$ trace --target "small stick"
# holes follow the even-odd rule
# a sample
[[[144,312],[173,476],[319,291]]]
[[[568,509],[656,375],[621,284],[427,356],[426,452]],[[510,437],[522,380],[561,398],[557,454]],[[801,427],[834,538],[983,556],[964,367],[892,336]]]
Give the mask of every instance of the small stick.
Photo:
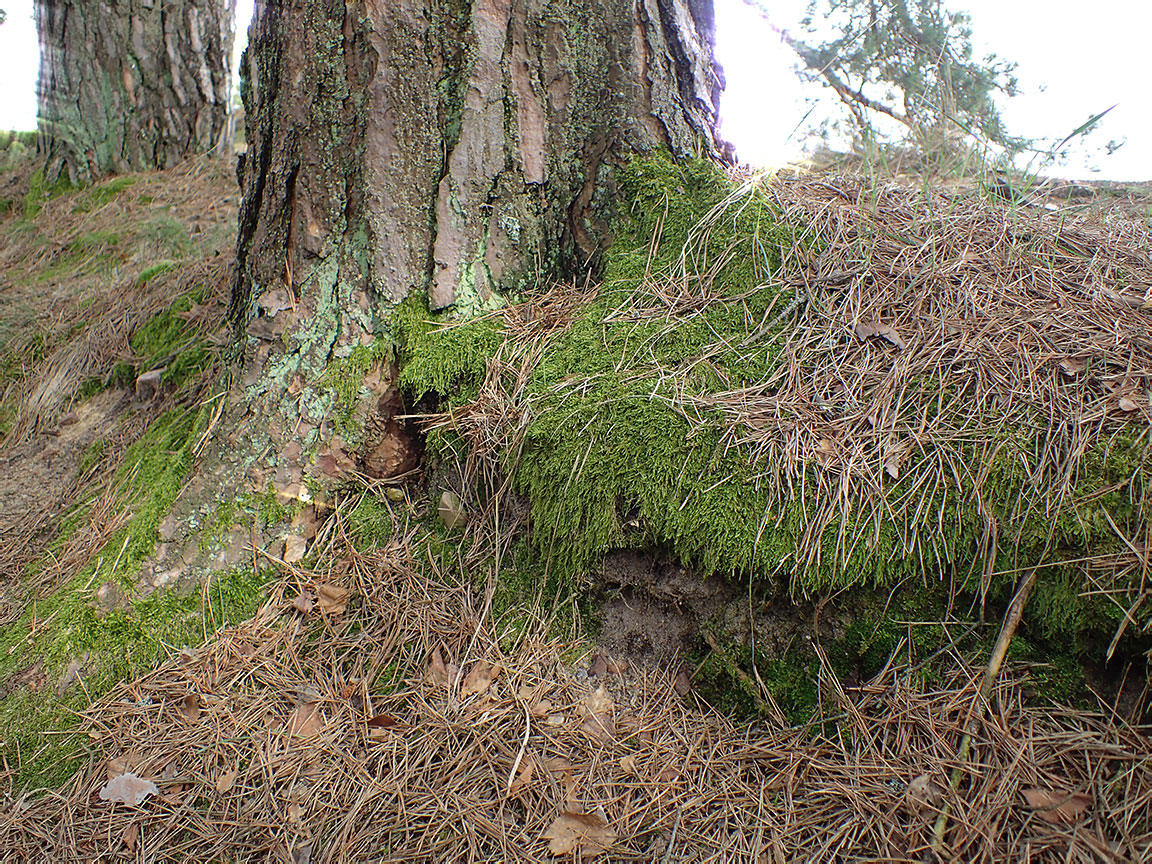
[[[960,762],[966,761],[970,750],[972,735],[970,731],[977,710],[982,710],[990,696],[1010,643],[1021,620],[1024,607],[1037,577],[1038,569],[1034,567],[1022,581],[1005,615],[998,638],[982,677],[977,700],[969,714],[957,753]],[[943,857],[944,837],[950,812],[950,802],[946,801],[934,825],[932,849],[939,857]],[[962,768],[959,764],[952,771],[950,777],[950,790],[955,793],[962,777]]]

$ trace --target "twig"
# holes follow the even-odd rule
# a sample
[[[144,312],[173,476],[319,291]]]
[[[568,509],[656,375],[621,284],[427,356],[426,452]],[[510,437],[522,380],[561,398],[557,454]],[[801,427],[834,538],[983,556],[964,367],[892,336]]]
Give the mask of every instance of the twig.
[[[981,680],[978,695],[967,720],[957,753],[958,762],[965,763],[968,757],[971,745],[973,724],[988,701],[1012,639],[1022,618],[1022,613],[1039,571],[1034,567],[1023,579],[1007,611],[998,637]],[[939,857],[943,857],[944,837],[950,812],[951,803],[946,800],[934,825],[933,838],[933,850]],[[963,772],[962,765],[957,765],[951,772],[949,785],[953,795],[957,791]]]

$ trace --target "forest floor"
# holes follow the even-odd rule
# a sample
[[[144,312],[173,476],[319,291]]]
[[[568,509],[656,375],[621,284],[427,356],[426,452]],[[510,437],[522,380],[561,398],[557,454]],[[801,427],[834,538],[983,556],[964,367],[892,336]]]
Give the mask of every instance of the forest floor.
[[[330,500],[289,492],[275,472],[222,494],[214,455],[230,434],[225,405],[243,398],[244,373],[228,374],[222,356],[238,193],[230,166],[204,159],[164,172],[120,178],[83,190],[43,187],[31,159],[11,152],[0,175],[0,653],[0,861],[679,861],[1143,861],[1152,858],[1152,739],[1136,721],[1147,706],[1147,667],[1089,706],[1036,697],[1044,664],[1009,661],[981,695],[984,660],[949,637],[933,657],[912,656],[913,620],[878,672],[863,680],[846,679],[822,646],[826,603],[784,604],[785,639],[810,642],[813,711],[799,724],[762,683],[733,671],[760,699],[755,720],[717,710],[696,683],[698,670],[677,653],[693,578],[646,557],[613,556],[615,592],[600,602],[602,627],[589,631],[575,597],[539,594],[510,615],[493,612],[507,547],[499,523],[453,532],[433,472],[391,485],[356,477]],[[1112,188],[1057,203],[1149,226],[1149,189]],[[680,579],[669,602],[636,601],[640,584]]]

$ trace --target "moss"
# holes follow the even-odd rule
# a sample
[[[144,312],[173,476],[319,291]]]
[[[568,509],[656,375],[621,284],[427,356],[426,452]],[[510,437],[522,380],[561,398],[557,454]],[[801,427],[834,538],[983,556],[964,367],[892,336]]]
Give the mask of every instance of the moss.
[[[138,178],[127,176],[122,176],[98,183],[78,196],[73,208],[73,213],[86,213],[97,209],[113,200],[118,194],[136,183]]]
[[[354,345],[346,357],[333,359],[328,364],[321,383],[330,393],[332,398],[332,420],[337,431],[346,436],[358,434],[356,416],[362,402],[368,395],[363,383],[364,378],[373,368],[391,363],[394,348],[388,339],[378,338],[370,346]]]
[[[137,286],[141,287],[147,284],[152,279],[161,274],[177,267],[177,262],[171,261],[160,261],[145,268],[137,279]]]
[[[460,404],[474,399],[484,378],[488,362],[505,339],[496,317],[484,317],[462,322],[454,320],[449,313],[429,314],[425,296],[413,294],[398,306],[393,321],[393,331],[401,362],[400,384],[418,400],[429,394],[443,395],[451,404]]]
[[[204,339],[197,336],[193,327],[180,315],[201,299],[200,292],[194,291],[177,298],[169,308],[159,313],[134,331],[129,340],[134,352],[141,358],[139,365],[140,372],[163,367],[162,383],[171,384],[179,389],[188,381],[210,367],[214,356]]]
[[[156,550],[158,523],[170,510],[191,469],[194,448],[209,419],[210,410],[202,406],[196,410],[173,410],[160,417],[127,451],[113,481],[120,507],[130,510],[130,518],[80,572],[48,596],[31,603],[22,617],[0,631],[0,682],[17,683],[21,671],[37,666],[46,684],[35,692],[18,685],[0,704],[0,728],[5,728],[2,753],[19,771],[16,785],[57,785],[73,768],[69,759],[84,742],[72,736],[53,734],[46,749],[36,750],[47,729],[59,733],[75,726],[76,712],[120,681],[154,666],[175,646],[198,644],[226,623],[237,623],[253,614],[261,601],[259,588],[269,576],[246,568],[212,577],[204,592],[159,591],[102,614],[97,608],[94,592],[109,582],[131,596],[140,566]],[[51,690],[70,662],[84,656],[83,687],[75,686],[58,695]],[[88,516],[82,506],[66,515],[52,549],[57,550]],[[225,531],[239,515],[239,507],[226,502],[219,507],[208,530]]]
[[[41,609],[39,620],[49,626],[34,633],[23,619],[0,636],[0,644],[7,650],[15,646],[23,663],[31,656],[40,656],[46,680],[41,689],[18,687],[0,703],[0,727],[4,728],[2,752],[16,772],[14,787],[47,788],[58,786],[76,770],[88,744],[86,736],[66,734],[77,726],[77,713],[119,683],[150,669],[182,646],[196,646],[225,624],[243,621],[255,613],[263,599],[261,588],[271,575],[266,572],[254,573],[249,567],[214,576],[205,592],[157,592],[124,608],[100,614],[90,600],[91,593],[79,578],[57,592]],[[70,661],[89,653],[78,676],[81,681],[59,693],[51,689]],[[23,646],[29,639],[39,650],[35,653]]]
[[[773,329],[792,325],[777,314],[795,298],[770,277],[780,263],[780,249],[816,245],[803,225],[788,225],[759,190],[736,187],[713,165],[656,155],[635,160],[618,174],[621,205],[612,226],[616,240],[604,259],[600,293],[547,345],[526,386],[529,423],[516,452],[505,454],[504,468],[532,504],[532,543],[548,569],[575,583],[608,549],[665,546],[694,568],[801,593],[951,579],[960,591],[988,590],[984,601],[994,605],[1010,597],[1019,568],[1120,548],[1110,520],[1126,531],[1140,524],[1148,437],[1132,424],[1095,443],[1083,460],[1078,492],[1089,503],[1051,512],[1031,506],[1029,469],[1047,418],[1021,416],[1002,426],[997,440],[973,440],[961,454],[956,482],[930,490],[915,488],[909,476],[886,483],[880,500],[857,500],[818,537],[819,556],[798,563],[794,552],[807,541],[809,521],[802,495],[775,494],[763,478],[774,470],[749,448],[733,444],[728,419],[702,409],[691,423],[678,408],[685,393],[701,397],[767,381],[778,367]],[[449,407],[475,398],[487,364],[506,336],[496,315],[441,327],[447,319],[428,315],[418,298],[399,308],[395,326],[402,364],[401,382],[416,399],[433,396]],[[1086,644],[1114,632],[1123,609],[1107,599],[1079,597],[1076,571],[1053,566],[1035,595],[1033,610],[1049,638]],[[999,551],[992,583],[982,587],[978,552],[986,518],[976,507],[977,492],[999,521]],[[920,423],[919,405],[935,405],[939,385],[927,379],[903,399],[912,425]],[[874,515],[921,498],[918,520],[905,523]],[[974,465],[986,467],[988,480],[978,490]],[[818,468],[813,465],[800,483],[816,487]],[[454,441],[429,441],[447,450]]]
[[[384,545],[393,536],[395,529],[395,518],[382,501],[370,494],[365,494],[347,515],[347,523],[350,536],[357,549],[363,551]]]
[[[52,183],[46,183],[43,170],[39,168],[29,177],[29,188],[23,199],[23,214],[25,219],[31,219],[36,216],[47,201],[69,192],[76,188],[65,174]]]

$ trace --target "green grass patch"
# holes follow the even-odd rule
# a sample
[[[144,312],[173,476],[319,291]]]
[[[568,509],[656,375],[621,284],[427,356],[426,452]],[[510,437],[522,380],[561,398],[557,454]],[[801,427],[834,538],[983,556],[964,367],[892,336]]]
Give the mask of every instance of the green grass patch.
[[[206,341],[197,335],[194,328],[181,315],[202,299],[202,292],[195,291],[177,298],[169,308],[157,314],[133,333],[129,341],[140,361],[137,367],[141,372],[163,367],[162,384],[171,383],[178,389],[211,366],[213,354]]]

